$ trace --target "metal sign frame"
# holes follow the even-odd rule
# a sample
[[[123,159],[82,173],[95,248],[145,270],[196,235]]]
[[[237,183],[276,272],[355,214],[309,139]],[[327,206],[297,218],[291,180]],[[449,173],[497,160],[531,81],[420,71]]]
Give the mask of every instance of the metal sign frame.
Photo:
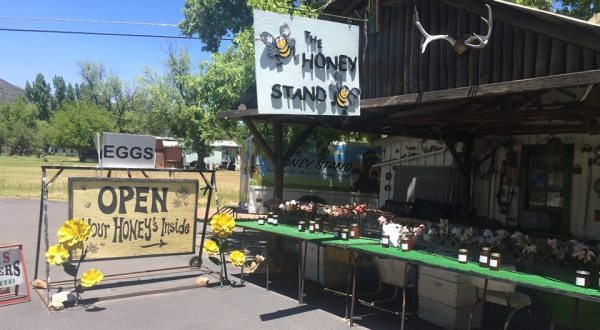
[[[100,173],[96,177],[103,177],[104,172],[106,172],[106,177],[110,178],[113,172],[127,172],[127,176],[131,178],[131,172],[140,172],[146,178],[151,178],[146,172],[157,172],[168,173],[170,178],[176,173],[198,173],[204,183],[204,187],[198,186],[198,196],[201,191],[204,195],[208,194],[204,217],[204,221],[198,254],[191,258],[190,263],[197,258],[197,267],[199,268],[202,264],[203,247],[205,240],[206,230],[209,220],[209,212],[213,193],[214,193],[217,210],[220,210],[219,205],[217,192],[215,170],[183,169],[141,168],[120,168],[89,166],[77,166],[43,165],[42,168],[40,207],[38,229],[36,254],[34,278],[38,278],[39,263],[42,232],[44,233],[45,251],[49,248],[48,225],[48,190],[64,170],[91,171],[95,171]],[[45,277],[47,284],[47,302],[51,301],[50,265],[45,261]],[[47,170],[58,170],[48,181],[47,178]],[[189,265],[183,268],[189,268]]]
[[[23,273],[23,277],[24,283],[11,286],[15,289],[14,293],[0,293],[0,306],[4,306],[19,303],[28,302],[31,300],[29,283],[26,268],[26,264],[24,256],[22,244],[7,244],[3,245],[0,245],[0,250],[6,248],[14,247],[18,247],[19,253],[19,257],[21,269]],[[22,285],[26,288],[26,295],[19,294],[19,290]]]

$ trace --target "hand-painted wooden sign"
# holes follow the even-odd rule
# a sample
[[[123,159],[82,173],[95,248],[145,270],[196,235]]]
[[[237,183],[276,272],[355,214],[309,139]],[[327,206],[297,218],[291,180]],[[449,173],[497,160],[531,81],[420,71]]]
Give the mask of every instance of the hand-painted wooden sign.
[[[0,306],[29,301],[30,299],[29,289],[23,253],[21,244],[13,244],[9,245],[0,245]],[[21,288],[25,288],[24,292],[19,293]]]
[[[255,47],[255,61],[258,111],[261,114],[353,116],[360,116],[359,61],[358,50],[359,26],[337,23],[294,16],[284,15],[255,10],[254,15]]]
[[[194,180],[119,179],[113,178],[71,178],[69,180],[69,194],[70,218],[82,219],[90,224],[91,235],[86,242],[87,251],[86,260],[154,256],[173,254],[190,254],[195,252],[195,241],[198,181]]]

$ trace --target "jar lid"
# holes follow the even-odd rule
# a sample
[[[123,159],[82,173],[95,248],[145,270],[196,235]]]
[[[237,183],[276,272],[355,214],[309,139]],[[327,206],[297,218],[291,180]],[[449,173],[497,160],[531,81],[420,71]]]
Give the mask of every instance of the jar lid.
[[[482,247],[482,250],[485,251],[489,251],[490,249],[490,247]]]
[[[498,258],[502,257],[501,256],[501,254],[499,253],[491,253],[491,257]]]
[[[577,269],[576,274],[583,275],[590,275],[590,272],[588,271],[582,270],[578,270]]]
[[[354,227],[358,227],[358,224],[353,224],[350,226]]]
[[[317,217],[316,219],[315,217],[315,221],[321,221],[321,218]]]
[[[349,232],[349,230],[345,228],[346,229],[341,230],[344,232]]]
[[[299,221],[298,224],[305,224],[305,221]]]
[[[277,217],[277,219],[279,215],[275,214],[277,215],[273,215],[273,217]]]
[[[309,221],[310,224],[314,224],[316,222],[312,220]]]
[[[468,250],[466,249],[459,249],[459,252],[462,253],[468,253]]]
[[[270,212],[267,214],[272,215],[273,215],[273,212]]]

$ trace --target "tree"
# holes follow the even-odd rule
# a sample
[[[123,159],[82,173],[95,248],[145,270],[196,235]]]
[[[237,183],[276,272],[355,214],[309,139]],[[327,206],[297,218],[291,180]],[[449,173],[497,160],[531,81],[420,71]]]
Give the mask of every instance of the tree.
[[[65,101],[70,102],[75,102],[77,99],[76,91],[74,87],[69,83],[66,89],[65,97]]]
[[[548,11],[554,10],[557,13],[585,20],[590,19],[595,13],[600,12],[600,0],[512,0],[512,2],[522,5]]]
[[[22,155],[31,151],[36,147],[36,132],[38,112],[35,106],[21,101],[18,101],[11,104],[4,104],[0,105],[0,138],[0,144],[6,144],[10,149],[10,154],[17,154]]]
[[[252,12],[245,0],[187,0],[183,10],[185,18],[179,25],[184,35],[191,36],[197,34],[204,43],[201,50],[212,52],[218,52],[222,37],[231,34],[236,34],[252,24]]]
[[[53,111],[56,111],[58,107],[62,106],[63,102],[65,102],[67,90],[67,87],[64,78],[61,76],[56,76],[56,74],[53,78],[54,96],[52,99],[53,100],[52,105],[53,103]]]
[[[600,0],[563,0],[561,1],[555,1],[556,4],[555,7],[559,8],[556,12],[577,18],[585,20],[589,19],[596,13],[600,12]]]
[[[104,132],[113,131],[115,124],[113,119],[108,113],[97,106],[89,103],[80,102],[78,103],[65,105],[63,110],[58,111],[51,120],[48,135],[51,142],[54,146],[58,146],[72,148],[78,151],[80,161],[84,162],[87,152],[95,148],[94,141],[94,137],[97,132]]]
[[[38,118],[41,120],[49,120],[51,116],[51,89],[50,84],[46,83],[44,76],[40,73],[38,73],[34,82],[30,85],[28,81],[26,83],[25,92],[25,96],[27,100],[31,103],[35,104],[38,110]]]
[[[128,122],[127,119],[135,119],[127,113],[134,110],[137,88],[122,82],[118,76],[114,75],[108,75],[103,64],[94,62],[79,62],[80,71],[83,81],[80,87],[81,100],[94,103],[97,106],[107,111],[113,115],[116,123],[116,128],[118,132],[131,133],[139,133],[133,122]]]

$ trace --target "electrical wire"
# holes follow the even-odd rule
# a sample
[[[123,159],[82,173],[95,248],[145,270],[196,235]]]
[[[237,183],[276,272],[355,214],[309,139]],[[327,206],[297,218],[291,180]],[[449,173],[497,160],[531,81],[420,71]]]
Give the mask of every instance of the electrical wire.
[[[136,25],[154,26],[165,27],[178,27],[178,24],[165,23],[147,22],[122,21],[104,20],[82,19],[58,18],[36,17],[26,17],[4,16],[0,16],[0,19],[11,20],[18,20],[41,21],[68,22],[84,23],[107,24],[113,24]]]
[[[84,35],[107,36],[130,37],[153,38],[185,39],[196,40],[200,40],[200,38],[194,37],[167,35],[142,34],[122,33],[96,32],[77,31],[61,30],[22,29],[10,28],[0,28],[0,31],[15,32],[43,33],[66,34]],[[233,38],[220,38],[220,40],[233,41]]]

